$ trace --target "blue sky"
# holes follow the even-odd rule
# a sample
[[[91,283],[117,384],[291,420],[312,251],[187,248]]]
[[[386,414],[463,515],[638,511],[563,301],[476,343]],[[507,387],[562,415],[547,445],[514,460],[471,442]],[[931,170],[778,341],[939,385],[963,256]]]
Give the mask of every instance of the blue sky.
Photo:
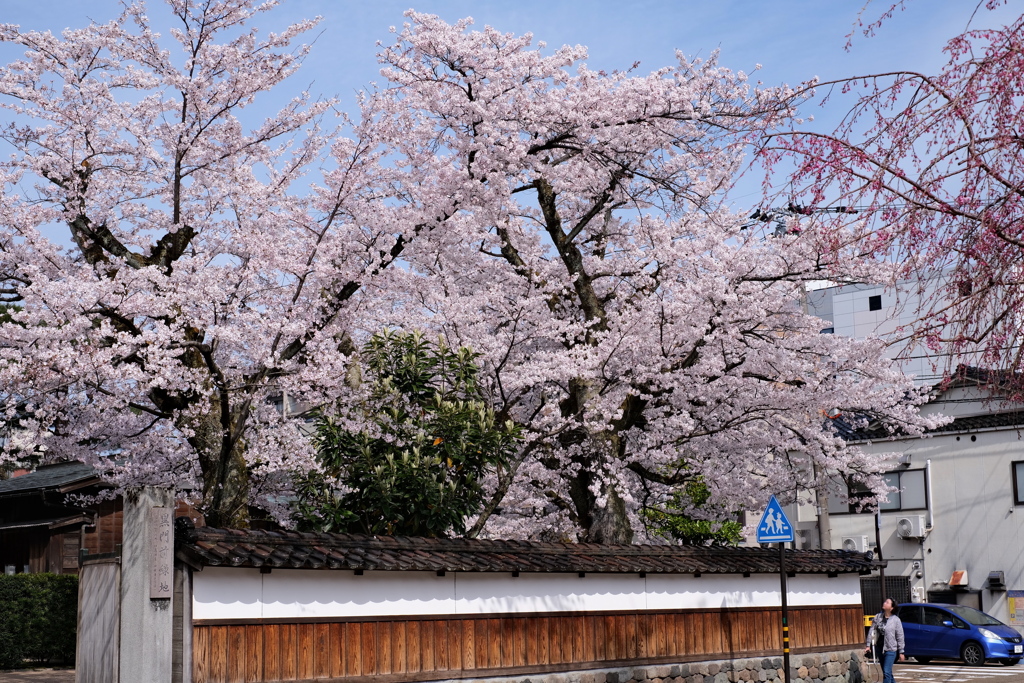
[[[439,15],[449,21],[472,15],[479,27],[488,24],[501,30],[521,33],[529,31],[552,46],[580,43],[589,47],[591,67],[603,69],[626,68],[638,59],[649,70],[671,63],[676,48],[688,55],[705,55],[720,47],[724,65],[748,71],[755,63],[763,64],[762,78],[767,82],[800,82],[813,75],[828,78],[899,67],[933,70],[941,64],[940,50],[946,39],[966,27],[974,2],[969,0],[910,0],[907,8],[885,24],[875,39],[857,38],[850,53],[843,49],[846,34],[852,29],[864,0],[715,0],[524,0],[495,2],[487,0],[377,0],[373,2],[341,0],[285,0],[267,21],[278,26],[289,20],[320,15],[322,32],[300,80],[314,83],[313,91],[340,95],[351,104],[353,91],[377,77],[375,41],[390,41],[389,26],[402,24],[402,11],[410,8]],[[0,11],[0,21],[19,24],[24,28],[58,30],[114,17],[119,7],[117,0],[5,0]],[[997,12],[979,11],[974,26],[990,24],[1013,14],[1005,8]],[[889,5],[889,0],[874,0],[863,15],[873,19]]]
[[[286,0],[261,24],[272,30],[297,19],[321,15],[323,19],[311,56],[294,81],[295,91],[308,87],[313,94],[340,97],[342,110],[353,111],[356,91],[379,78],[375,41],[390,42],[389,26],[402,24],[404,10],[410,8],[439,15],[449,21],[471,15],[479,28],[486,24],[515,33],[531,32],[552,47],[579,43],[589,47],[589,65],[596,69],[625,69],[639,59],[643,72],[673,63],[676,48],[689,56],[705,56],[718,48],[722,65],[749,72],[757,62],[764,66],[758,77],[769,85],[785,82],[795,85],[815,75],[825,79],[897,69],[936,71],[944,61],[941,50],[947,39],[967,27],[975,2],[971,0],[909,0],[908,8],[887,21],[875,38],[856,37],[850,52],[843,48],[865,0],[613,0],[477,0],[383,0],[355,2],[348,0]],[[110,19],[118,13],[118,0],[1,0],[0,21],[19,24],[25,29],[54,30]],[[1007,7],[995,12],[980,9],[971,26],[980,27],[1009,21],[1014,13]],[[839,101],[827,109],[807,106],[802,113],[814,115],[821,127],[835,121],[844,111]],[[863,15],[870,22],[888,7],[891,0],[873,0]],[[0,49],[0,59],[9,59],[17,55]],[[150,15],[156,20],[160,3],[154,2]]]

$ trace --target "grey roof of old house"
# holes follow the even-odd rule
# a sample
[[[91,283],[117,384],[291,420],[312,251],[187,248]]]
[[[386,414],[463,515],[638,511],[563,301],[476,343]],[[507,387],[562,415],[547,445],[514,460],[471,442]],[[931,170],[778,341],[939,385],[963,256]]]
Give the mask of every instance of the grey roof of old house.
[[[15,495],[47,490],[62,490],[70,486],[93,480],[99,481],[98,474],[92,466],[77,462],[65,462],[41,466],[31,473],[5,480],[0,480],[0,496]]]
[[[950,377],[932,386],[933,400],[943,392],[955,387],[978,386],[996,390],[1019,387],[1023,381],[1021,372],[995,371],[961,364]],[[1000,411],[956,418],[949,423],[924,432],[928,434],[959,433],[998,428],[1024,428],[1024,410],[1010,411]],[[837,435],[847,441],[871,441],[897,439],[906,437],[905,433],[889,431],[877,421],[863,415],[840,415],[828,422]]]
[[[999,413],[986,414],[956,418],[951,422],[933,429],[926,430],[925,434],[934,434],[968,432],[984,429],[1003,428],[1016,428],[1024,429],[1024,411],[1011,411]],[[864,441],[881,440],[906,436],[898,433],[892,434],[876,424],[871,424],[861,427],[855,427],[841,416],[831,421],[833,427],[840,437],[848,441]]]
[[[197,568],[208,566],[220,567],[477,572],[551,572],[699,574],[779,573],[779,553],[775,548],[654,545],[623,545],[502,540],[421,538],[261,530],[239,530],[202,527],[191,529],[178,526],[176,544],[178,558]],[[787,568],[795,573],[813,574],[866,573],[875,565],[867,554],[839,550],[799,550],[787,552]]]

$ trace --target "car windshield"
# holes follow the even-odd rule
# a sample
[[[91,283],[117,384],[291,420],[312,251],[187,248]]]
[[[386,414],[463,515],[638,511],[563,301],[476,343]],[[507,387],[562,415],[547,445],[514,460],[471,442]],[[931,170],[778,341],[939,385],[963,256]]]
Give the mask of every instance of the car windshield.
[[[969,607],[961,606],[945,606],[945,608],[959,616],[971,624],[980,626],[995,625],[1002,625],[1002,622],[978,610]]]

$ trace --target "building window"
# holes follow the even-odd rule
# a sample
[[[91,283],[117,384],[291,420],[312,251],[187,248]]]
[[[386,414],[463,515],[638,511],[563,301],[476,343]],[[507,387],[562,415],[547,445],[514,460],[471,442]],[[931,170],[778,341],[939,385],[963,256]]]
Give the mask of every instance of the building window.
[[[927,509],[927,498],[925,484],[925,469],[894,471],[883,475],[887,485],[899,489],[888,493],[888,501],[881,502],[878,507],[879,511],[885,512]],[[829,512],[834,514],[857,513],[875,513],[874,506],[864,505],[861,501],[871,496],[871,492],[861,483],[851,483],[848,491],[849,503],[845,503],[830,495],[829,502]],[[1024,462],[1022,460],[1020,473],[1024,485]]]
[[[869,311],[876,311],[881,310],[882,306],[881,295],[875,295],[869,297],[868,301],[869,305]]]
[[[1024,461],[1016,461],[1011,463],[1013,485],[1014,505],[1024,505]]]

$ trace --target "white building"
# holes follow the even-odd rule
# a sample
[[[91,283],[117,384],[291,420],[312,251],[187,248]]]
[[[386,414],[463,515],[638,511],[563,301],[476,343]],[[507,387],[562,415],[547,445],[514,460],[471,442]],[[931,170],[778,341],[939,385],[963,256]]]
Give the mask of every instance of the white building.
[[[935,282],[906,283],[895,291],[880,286],[860,285],[827,288],[807,293],[807,310],[826,321],[823,332],[856,337],[878,336],[890,340],[889,355],[921,385],[936,385],[935,395],[921,412],[949,414],[955,421],[921,438],[888,438],[869,429],[843,435],[868,452],[898,454],[886,478],[896,488],[876,517],[873,509],[862,511],[844,502],[846,492],[833,491],[821,523],[832,548],[853,547],[868,549],[876,548],[876,519],[883,558],[888,561],[888,594],[917,601],[954,602],[978,607],[1006,622],[1024,626],[1024,450],[1024,406],[1002,400],[997,382],[982,372],[968,368],[948,386],[938,385],[946,368],[971,361],[961,356],[952,364],[949,357],[906,342],[901,328],[916,321],[918,305],[934,293]],[[820,529],[814,505],[801,505],[794,511],[805,540],[804,547],[814,546]]]
[[[954,415],[954,421],[921,438],[887,439],[868,430],[846,434],[850,440],[870,452],[899,454],[897,463],[886,479],[901,490],[890,494],[877,516],[842,502],[840,496],[830,496],[828,517],[832,547],[853,546],[875,548],[876,519],[888,576],[905,577],[913,601],[952,602],[978,607],[1008,623],[1024,625],[1024,530],[1021,525],[1024,514],[1024,406],[1008,404],[981,386],[977,373],[968,373],[937,395],[922,411]],[[1020,590],[1020,609],[1008,601]]]
[[[908,334],[921,315],[919,310],[931,302],[941,282],[938,278],[922,281],[904,282],[894,289],[879,285],[860,284],[828,287],[807,292],[806,300],[807,312],[825,320],[823,332],[858,338],[877,336],[889,342],[887,357],[897,359],[904,373],[914,377],[917,383],[926,385],[933,384],[941,379],[944,369],[961,364],[979,365],[978,359],[961,353],[952,361],[943,349],[937,352],[908,339]]]

